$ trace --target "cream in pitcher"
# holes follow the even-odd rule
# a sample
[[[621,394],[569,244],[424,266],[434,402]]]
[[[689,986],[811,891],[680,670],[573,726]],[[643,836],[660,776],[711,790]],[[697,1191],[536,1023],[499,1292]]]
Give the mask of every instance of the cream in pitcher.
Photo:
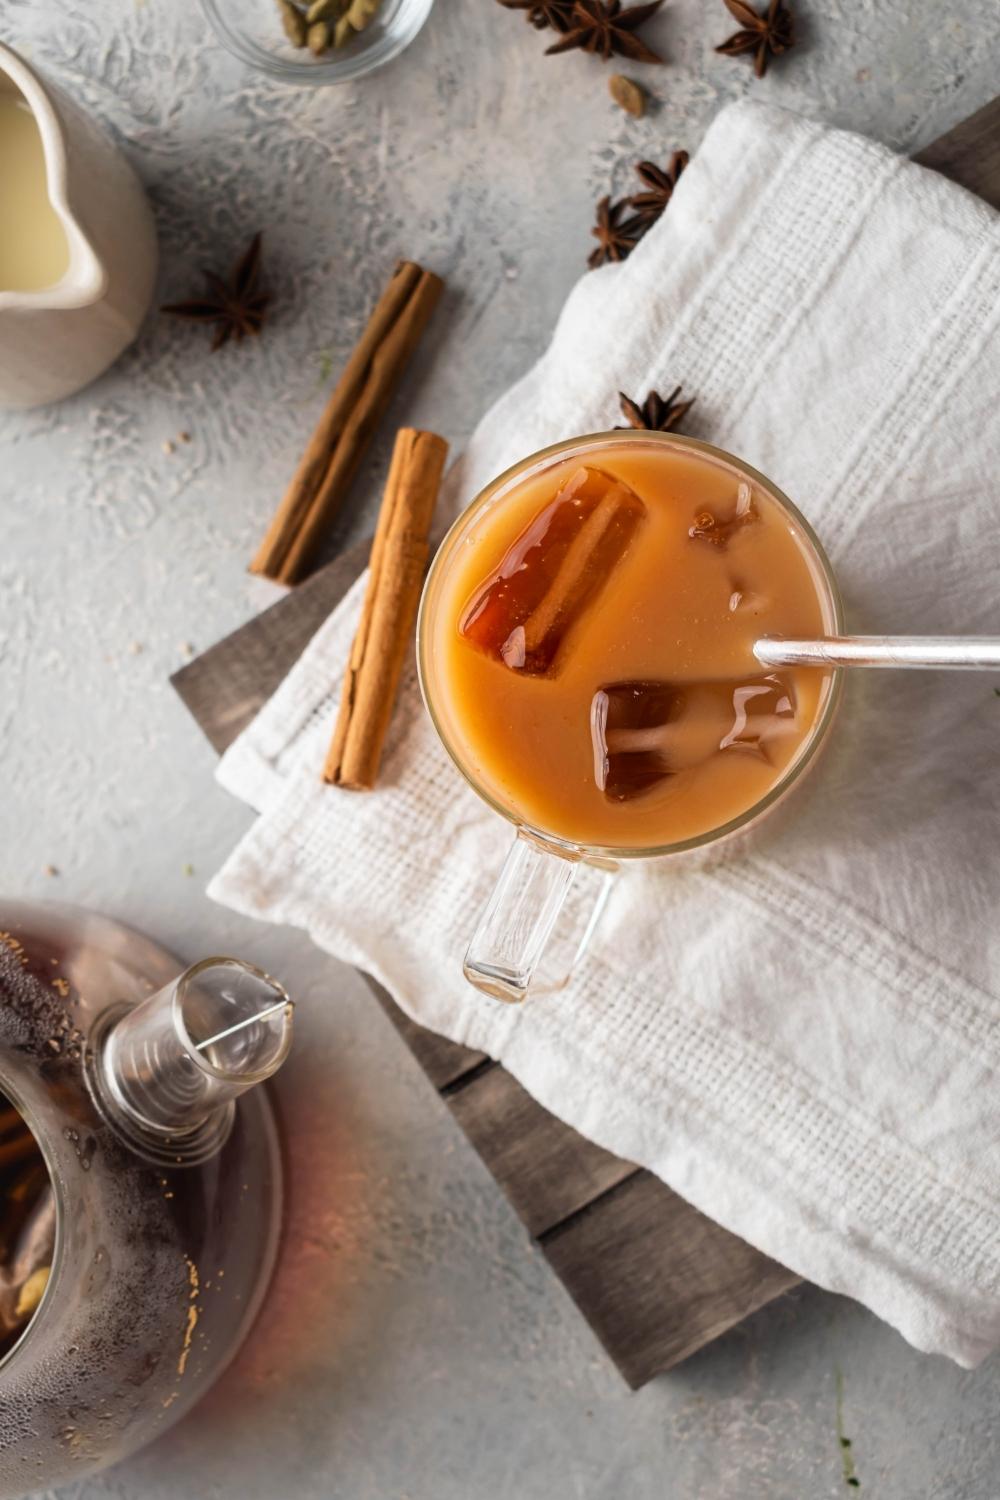
[[[143,189],[123,157],[71,100],[37,74],[11,49],[0,43],[0,408],[31,408],[73,394],[101,374],[135,338],[151,301],[156,267],[156,241],[152,217]]]
[[[35,291],[59,282],[69,267],[69,248],[66,233],[49,199],[45,156],[40,131],[28,103],[18,91],[0,92],[0,289],[8,291]]]

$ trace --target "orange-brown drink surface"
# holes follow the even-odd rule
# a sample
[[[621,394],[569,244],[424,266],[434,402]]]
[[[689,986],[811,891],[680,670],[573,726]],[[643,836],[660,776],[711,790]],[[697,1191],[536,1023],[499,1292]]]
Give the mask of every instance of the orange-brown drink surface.
[[[425,684],[447,744],[475,784],[521,822],[572,843],[607,849],[653,849],[704,836],[748,812],[777,785],[808,742],[832,690],[830,673],[818,668],[763,669],[751,646],[761,635],[816,636],[834,628],[832,603],[813,547],[794,518],[757,479],[704,449],[666,442],[609,440],[534,470],[481,505],[446,552],[425,632]]]

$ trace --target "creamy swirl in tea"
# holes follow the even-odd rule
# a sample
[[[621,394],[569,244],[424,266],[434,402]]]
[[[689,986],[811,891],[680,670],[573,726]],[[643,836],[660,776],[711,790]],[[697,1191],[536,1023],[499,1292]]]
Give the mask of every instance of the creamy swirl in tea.
[[[749,811],[782,779],[809,739],[831,690],[831,674],[815,667],[765,671],[751,652],[760,635],[817,636],[833,628],[833,609],[812,545],[776,498],[733,465],[700,450],[634,441],[600,446],[548,466],[482,506],[446,557],[426,639],[427,687],[446,740],[470,776],[489,796],[534,828],[575,843],[608,848],[651,849],[705,835]]]

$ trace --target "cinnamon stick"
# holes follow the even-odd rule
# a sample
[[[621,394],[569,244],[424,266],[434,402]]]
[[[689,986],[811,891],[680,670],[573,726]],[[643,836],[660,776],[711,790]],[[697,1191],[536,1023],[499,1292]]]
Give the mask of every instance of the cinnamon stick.
[[[419,598],[429,549],[429,529],[449,445],[433,433],[403,428],[398,433],[370,557],[368,582],[359,622],[349,658],[337,719],[323,771],[323,781],[355,790],[369,790],[374,786]]]
[[[298,581],[307,570],[325,530],[342,503],[362,457],[444,288],[441,279],[412,262],[400,261],[382,295],[331,396],[289,486],[250,565],[250,571],[290,585]]]

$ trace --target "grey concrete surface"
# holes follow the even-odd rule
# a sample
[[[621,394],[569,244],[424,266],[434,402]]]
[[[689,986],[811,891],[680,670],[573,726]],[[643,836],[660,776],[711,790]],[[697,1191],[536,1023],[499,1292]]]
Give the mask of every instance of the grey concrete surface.
[[[210,355],[199,331],[153,316],[135,348],[95,387],[49,411],[0,417],[0,889],[89,903],[146,929],[185,956],[233,950],[283,975],[299,1001],[297,1046],[279,1084],[294,1167],[287,1250],[258,1332],[205,1405],[153,1448],[105,1476],[62,1492],[76,1500],[321,1500],[825,1500],[846,1493],[836,1422],[837,1371],[862,1493],[888,1500],[995,1500],[1000,1494],[1000,1359],[971,1374],[915,1352],[863,1310],[805,1288],[637,1395],[629,1394],[359,980],[289,933],[254,926],[210,905],[202,890],[250,816],[212,784],[213,756],[167,685],[167,673],[260,607],[266,590],[243,571],[320,405],[326,370],[341,363],[394,256],[413,255],[448,276],[448,297],[412,382],[390,416],[435,427],[459,444],[486,404],[538,353],[587,252],[593,202],[610,186],[622,191],[633,160],[695,145],[721,103],[749,91],[913,151],[983,104],[999,88],[1000,12],[995,0],[798,0],[803,43],[763,81],[710,49],[734,28],[718,0],[670,0],[649,30],[670,66],[638,70],[658,99],[641,123],[613,110],[598,60],[543,57],[545,38],[489,0],[439,0],[419,41],[383,73],[341,90],[293,91],[252,76],[217,48],[193,0],[3,0],[0,30],[112,128],[150,188],[163,246],[160,301],[195,289],[201,265],[228,262],[262,226],[275,315],[259,344]],[[379,441],[331,549],[369,526],[388,445]]]

